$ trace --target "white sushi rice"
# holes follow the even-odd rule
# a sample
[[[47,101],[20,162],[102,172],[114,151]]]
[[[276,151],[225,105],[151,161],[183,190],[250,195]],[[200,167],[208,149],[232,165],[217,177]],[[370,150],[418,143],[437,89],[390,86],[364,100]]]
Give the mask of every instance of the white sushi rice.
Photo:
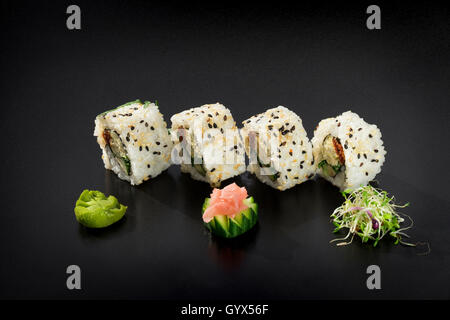
[[[243,122],[244,127],[241,131],[245,142],[246,151],[250,162],[247,168],[248,171],[256,175],[259,180],[268,185],[281,191],[288,189],[313,177],[315,172],[314,160],[312,153],[312,145],[308,138],[300,117],[289,109],[281,106],[275,108],[269,109],[263,113],[256,115]]]
[[[354,189],[366,185],[379,173],[384,162],[386,152],[383,144],[381,132],[376,125],[371,125],[366,122],[355,113],[348,111],[335,118],[330,118],[320,121],[314,132],[314,136],[312,139],[314,157],[318,165],[323,159],[323,141],[329,135],[339,139],[342,146],[345,157],[345,166],[334,178],[327,175],[319,168],[317,168],[317,173],[324,178],[342,190],[349,189]]]
[[[221,181],[238,175],[245,171],[245,152],[242,140],[238,129],[229,109],[219,103],[217,103],[189,109],[174,115],[171,119],[172,124],[171,133],[172,140],[175,144],[173,155],[180,157],[181,171],[190,174],[193,179],[206,182],[215,187],[220,186]],[[193,148],[197,166],[192,165],[191,152]]]
[[[173,145],[165,121],[156,104],[149,102],[141,103],[140,99],[123,105],[115,109],[103,113],[97,116],[95,120],[95,129],[94,134],[102,151],[102,158],[104,162],[105,168],[114,171],[120,179],[128,181],[133,185],[138,185],[147,180],[155,177],[168,168],[171,164],[170,156]],[[130,174],[123,170],[118,161],[108,146],[103,133],[105,129],[113,131],[119,136],[130,162],[131,172]]]

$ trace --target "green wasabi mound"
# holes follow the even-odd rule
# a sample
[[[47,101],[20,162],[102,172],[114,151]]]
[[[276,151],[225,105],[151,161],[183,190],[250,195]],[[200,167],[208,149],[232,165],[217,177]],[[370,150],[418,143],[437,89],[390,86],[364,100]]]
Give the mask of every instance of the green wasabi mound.
[[[82,193],[76,203],[74,211],[77,221],[81,224],[89,228],[104,228],[120,220],[124,215],[128,207],[120,204],[116,197],[112,196],[106,197],[101,191],[89,190],[85,189]]]
[[[233,219],[231,216],[223,215],[217,215],[209,222],[204,224],[209,231],[215,235],[220,237],[229,238],[233,238],[238,236],[248,231],[255,226],[258,220],[258,205],[254,201],[253,197],[250,197],[246,199],[245,198],[244,203],[248,208],[235,215]],[[203,205],[202,211],[202,215],[208,207],[210,202],[210,198],[206,198]]]

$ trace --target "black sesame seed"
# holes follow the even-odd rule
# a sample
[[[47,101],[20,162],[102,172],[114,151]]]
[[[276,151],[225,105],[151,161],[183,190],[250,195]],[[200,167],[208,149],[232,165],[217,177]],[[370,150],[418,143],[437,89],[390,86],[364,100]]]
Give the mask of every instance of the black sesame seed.
[[[130,137],[128,136],[127,135],[126,139],[129,143],[130,140]]]
[[[374,152],[377,153],[378,153],[378,149],[374,149]]]
[[[300,169],[303,169],[303,165],[300,165]]]
[[[150,164],[147,164],[147,168],[150,168]]]
[[[370,133],[369,136],[369,138],[372,138],[373,137]]]
[[[357,158],[360,159],[360,154],[358,152]]]
[[[361,162],[360,165],[361,168],[363,166],[363,162]]]
[[[365,172],[365,175],[368,176],[368,172]]]
[[[160,145],[160,142],[156,141],[156,144],[159,145]]]
[[[286,130],[282,132],[282,135],[287,135],[285,134],[289,133],[289,130]]]
[[[365,159],[367,159],[367,155],[365,153],[363,154]]]
[[[142,146],[140,146],[139,149],[139,151],[142,151]]]
[[[148,146],[144,147],[146,148],[146,151],[150,151],[149,150]]]
[[[217,124],[215,122],[213,125],[214,128],[217,128]]]
[[[152,130],[154,130],[154,127],[152,126],[149,128]]]
[[[145,126],[148,127],[149,126],[147,122],[145,122]]]
[[[280,146],[280,147],[286,145],[286,141],[285,141],[281,143]]]
[[[302,154],[306,154],[306,150],[305,152],[303,149]]]
[[[136,128],[133,126],[131,126],[130,129],[133,130]]]
[[[212,172],[213,172],[217,169],[215,168],[213,168],[209,171]]]
[[[209,123],[208,122],[208,127],[211,128],[212,128],[212,125]]]
[[[358,131],[361,131],[362,129],[363,128],[358,128]]]
[[[209,115],[207,116],[212,118],[213,116],[211,114],[207,114]]]
[[[290,170],[292,169],[287,169],[288,172],[292,171]]]
[[[349,138],[352,138],[354,136],[351,134],[350,133]]]
[[[292,133],[295,129],[295,126],[293,126],[290,130]]]
[[[227,116],[225,115],[224,114],[223,120],[226,121],[227,120]]]

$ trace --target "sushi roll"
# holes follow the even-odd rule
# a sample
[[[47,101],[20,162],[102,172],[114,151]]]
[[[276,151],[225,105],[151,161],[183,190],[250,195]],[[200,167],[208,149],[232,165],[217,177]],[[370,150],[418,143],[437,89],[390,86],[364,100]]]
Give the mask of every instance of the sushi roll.
[[[120,106],[112,110],[107,111],[97,116],[95,120],[95,129],[94,134],[102,151],[102,158],[106,169],[110,169],[116,173],[120,179],[128,181],[133,185],[138,185],[147,180],[155,177],[168,168],[171,164],[171,151],[173,146],[165,121],[156,104],[147,101],[142,103],[139,99]]]
[[[315,172],[314,159],[312,153],[312,146],[303,127],[301,118],[290,110],[282,106],[270,109],[263,113],[256,115],[243,122],[242,136],[244,137],[246,151],[249,158],[249,164],[247,170],[255,175],[262,182],[272,187],[282,191],[288,189],[313,177]]]
[[[172,116],[171,138],[174,143],[174,147],[172,159],[178,159],[173,162],[181,164],[181,171],[190,174],[193,179],[209,183],[212,187],[219,187],[222,181],[245,172],[245,152],[242,140],[238,129],[229,109],[221,104],[217,103],[189,109]]]
[[[312,140],[313,146],[313,152],[317,165],[317,173],[324,178],[342,190],[349,189],[353,190],[361,186],[365,186],[369,181],[373,180],[380,171],[385,159],[386,152],[384,148],[380,130],[376,126],[367,123],[355,113],[348,111],[334,118],[330,118],[320,121],[314,132],[314,136]]]

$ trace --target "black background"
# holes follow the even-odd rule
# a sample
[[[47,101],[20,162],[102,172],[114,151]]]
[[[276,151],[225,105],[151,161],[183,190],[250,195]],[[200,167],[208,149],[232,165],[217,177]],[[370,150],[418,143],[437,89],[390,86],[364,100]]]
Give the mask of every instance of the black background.
[[[201,4],[186,2],[179,4],[120,1],[33,2],[9,1],[1,3],[1,94],[3,147],[1,173],[0,298],[49,298],[250,299],[441,299],[450,297],[449,201],[448,197],[449,123],[449,9],[437,3],[376,3],[381,6],[382,30],[369,31],[365,26],[367,3],[338,2],[290,6],[283,4]],[[245,186],[260,204],[260,224],[248,234],[231,242],[211,238],[202,225],[200,207],[211,188],[182,174],[175,165],[155,179],[135,188],[105,171],[93,133],[96,114],[134,99],[157,100],[167,122],[173,114],[191,107],[219,101],[230,108],[237,122],[280,104],[298,112],[310,137],[318,121],[350,109],[380,127],[388,154],[382,173],[377,178],[381,187],[395,195],[398,202],[412,204],[404,211],[414,219],[411,242],[429,241],[431,254],[417,255],[426,248],[397,247],[388,238],[376,248],[356,242],[346,247],[335,247],[329,215],[343,201],[337,189],[322,180],[311,181],[281,193],[268,187],[246,173],[234,181]],[[85,187],[112,194],[129,207],[125,219],[105,230],[87,230],[76,222],[73,211],[75,201]],[[66,27],[66,7],[72,3],[81,6],[82,30],[70,32]],[[371,291],[366,288],[366,268],[373,263],[381,266],[382,290]],[[78,264],[82,271],[82,291],[66,289],[66,266]]]

